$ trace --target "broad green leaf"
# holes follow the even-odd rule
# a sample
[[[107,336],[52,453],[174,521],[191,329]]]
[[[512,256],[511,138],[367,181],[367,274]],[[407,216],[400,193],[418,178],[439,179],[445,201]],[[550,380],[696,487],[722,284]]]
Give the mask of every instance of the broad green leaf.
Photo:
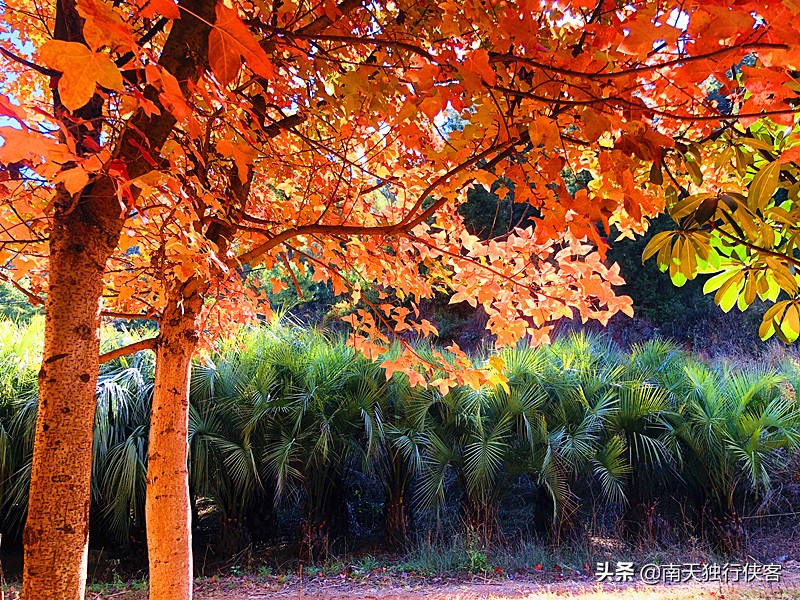
[[[703,293],[706,294],[719,289],[723,284],[736,275],[740,271],[737,269],[731,269],[718,274],[708,279],[703,286]]]
[[[765,258],[765,262],[773,276],[776,282],[784,291],[791,296],[797,295],[798,289],[798,285],[794,274],[786,263],[775,257],[769,256]]]
[[[753,149],[758,150],[763,150],[768,152],[772,152],[774,150],[774,146],[771,144],[755,138],[749,137],[744,137],[739,141],[743,144]]]
[[[714,196],[709,193],[699,193],[701,194],[692,195],[676,203],[670,210],[670,214],[675,221],[694,213],[705,199]]]
[[[693,180],[696,185],[701,185],[703,181],[703,176],[699,164],[687,158],[685,162],[687,169]]]
[[[715,295],[714,300],[724,312],[729,312],[736,303],[744,276],[744,273],[738,272],[721,286]]]

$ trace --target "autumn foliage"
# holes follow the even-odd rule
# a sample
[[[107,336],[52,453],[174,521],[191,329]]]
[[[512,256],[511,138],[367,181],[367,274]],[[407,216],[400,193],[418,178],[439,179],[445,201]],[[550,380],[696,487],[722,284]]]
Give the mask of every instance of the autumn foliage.
[[[98,0],[78,1],[86,43],[47,40],[47,7],[37,7],[44,21],[27,20],[25,10],[9,11],[7,25],[35,43],[41,73],[11,60],[10,69],[24,74],[5,86],[21,103],[4,102],[4,112],[27,126],[4,130],[3,164],[23,167],[21,180],[4,184],[16,204],[4,221],[6,273],[15,280],[34,279],[36,290],[45,289],[43,251],[13,241],[46,239],[49,186],[37,186],[32,171],[76,194],[100,175],[113,178],[125,220],[117,257],[108,268],[106,302],[116,312],[158,316],[169,283],[214,277],[217,302],[206,311],[244,311],[241,265],[261,262],[311,270],[363,305],[353,342],[370,354],[391,330],[434,331],[413,317],[413,302],[443,290],[459,301],[482,304],[490,315],[489,326],[501,345],[526,335],[545,340],[551,320],[565,315],[604,319],[630,304],[612,294],[619,275],[602,263],[605,230],[613,223],[625,230],[642,228],[642,217],[663,209],[662,186],[649,181],[652,168],[677,152],[673,140],[708,135],[722,119],[703,84],[712,76],[725,83],[727,70],[749,52],[758,51],[759,67],[748,68],[749,82],[763,86],[787,82],[790,52],[775,27],[757,27],[745,4],[735,10],[704,6],[692,14],[653,5],[630,9],[577,3],[546,11],[520,6],[445,3],[415,7],[388,4],[377,14],[351,6],[322,5],[304,17],[302,7],[286,2],[269,15],[263,7],[217,5],[209,40],[209,73],[185,90],[158,62],[158,50],[179,10],[168,1],[155,13],[152,3],[114,8]],[[499,192],[536,207],[536,226],[485,243],[466,233],[454,208],[470,185],[490,186],[500,181]],[[61,73],[52,79],[64,109],[74,111],[86,105],[96,91],[106,99],[101,143],[41,132],[52,119],[48,106],[44,74]],[[127,140],[153,170],[131,179],[115,145],[136,110],[153,115],[168,110],[179,122],[169,140],[160,148],[149,148],[145,130]],[[388,298],[410,299],[412,305],[365,306],[360,286],[378,286]],[[465,121],[463,129],[443,135],[436,116],[457,110]],[[564,174],[582,171],[594,175],[589,185],[570,194],[564,184]],[[756,114],[765,108],[762,95],[743,99],[736,111]],[[205,328],[240,320],[206,315]],[[215,227],[225,229],[223,248],[206,234]]]

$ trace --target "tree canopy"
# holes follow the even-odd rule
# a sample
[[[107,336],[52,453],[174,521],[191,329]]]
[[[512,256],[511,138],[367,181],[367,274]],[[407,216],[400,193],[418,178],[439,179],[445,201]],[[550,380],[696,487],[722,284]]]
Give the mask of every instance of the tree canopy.
[[[683,149],[710,136],[733,117],[750,124],[766,112],[780,123],[792,122],[792,51],[784,42],[787,7],[721,3],[697,8],[576,2],[552,8],[483,3],[298,5],[218,4],[208,30],[209,69],[197,83],[178,82],[158,57],[173,20],[187,12],[171,2],[110,4],[97,0],[80,0],[75,7],[84,24],[82,41],[51,40],[53,6],[34,1],[6,11],[6,28],[37,48],[29,59],[6,50],[3,113],[18,122],[2,130],[5,180],[3,267],[10,278],[32,280],[35,291],[46,288],[46,238],[54,184],[62,184],[76,202],[97,177],[112,178],[125,220],[118,249],[106,275],[106,302],[118,313],[159,315],[164,298],[163,286],[219,270],[216,310],[243,312],[241,266],[258,262],[314,269],[315,277],[332,279],[336,290],[360,299],[360,283],[348,283],[340,274],[355,271],[366,285],[377,285],[390,297],[422,299],[441,287],[457,301],[484,304],[499,344],[512,343],[525,334],[544,339],[552,319],[573,314],[602,320],[631,303],[614,296],[612,286],[621,282],[614,268],[602,264],[606,228],[641,231],[644,217],[664,209],[662,166],[678,161],[670,175],[692,175],[692,155]],[[456,207],[476,185],[534,206],[533,224],[484,241],[467,232]],[[405,306],[365,306],[353,325],[358,345],[370,354],[387,329],[431,331],[429,325],[411,320]],[[178,124],[163,145],[151,148],[146,129],[137,132],[131,115],[170,112]],[[102,112],[88,122],[74,117],[59,125],[50,112],[48,75],[59,98],[62,118],[100,101]],[[765,91],[742,93],[726,111],[709,98],[709,81]],[[449,109],[459,114],[461,127],[443,136],[441,117]],[[134,178],[120,152],[120,145],[146,167]],[[575,190],[568,187],[578,173],[587,175]],[[755,57],[751,65],[729,70],[747,57]]]

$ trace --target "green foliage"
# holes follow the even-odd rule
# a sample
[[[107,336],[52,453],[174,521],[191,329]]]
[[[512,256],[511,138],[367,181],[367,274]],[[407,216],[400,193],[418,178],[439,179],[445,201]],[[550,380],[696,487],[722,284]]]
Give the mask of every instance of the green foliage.
[[[23,323],[29,323],[35,316],[43,314],[42,308],[31,305],[25,295],[7,283],[0,282],[0,317],[13,321]]]
[[[669,183],[666,189],[669,213],[675,225],[674,230],[660,232],[652,237],[642,255],[643,262],[653,258],[660,269],[667,272],[675,285],[681,286],[702,274],[710,275],[703,287],[704,293],[713,294],[714,302],[727,313],[735,306],[742,312],[759,300],[773,305],[763,315],[759,335],[763,340],[775,335],[788,344],[800,337],[800,295],[798,283],[798,235],[800,231],[800,170],[796,128],[781,126],[763,118],[747,128],[736,126],[723,129],[700,144],[679,145],[656,166],[669,174]],[[704,184],[704,173],[726,168],[736,175],[727,181]]]
[[[798,365],[788,361],[780,372],[761,368],[714,367],[686,354],[671,343],[653,340],[624,353],[604,337],[581,334],[556,339],[551,345],[534,348],[523,345],[500,352],[508,387],[474,389],[456,388],[443,395],[436,388],[410,387],[406,376],[396,372],[388,382],[380,365],[357,355],[342,340],[278,321],[268,327],[246,331],[194,366],[191,392],[189,473],[192,493],[218,514],[224,546],[232,551],[274,531],[278,505],[297,504],[301,509],[301,542],[312,561],[325,557],[331,544],[348,529],[347,488],[356,476],[376,477],[383,486],[387,531],[396,541],[407,542],[415,510],[442,510],[448,502],[459,505],[462,536],[452,560],[473,573],[488,570],[494,562],[488,549],[501,532],[498,510],[521,479],[539,492],[532,510],[536,520],[557,529],[582,507],[594,511],[600,506],[621,511],[668,498],[722,515],[740,514],[745,506],[767,493],[787,451],[800,445],[800,412],[792,386],[799,386]],[[148,422],[153,376],[153,356],[142,353],[104,365],[97,385],[92,498],[94,535],[121,544],[142,535]],[[0,507],[4,532],[18,535],[24,522],[35,416],[41,321],[35,318],[27,327],[0,321]],[[415,350],[423,357],[432,349],[421,343]]]
[[[680,288],[666,281],[658,266],[651,262],[642,263],[642,254],[653,236],[670,229],[674,225],[668,216],[659,216],[651,222],[649,229],[645,235],[634,239],[624,239],[612,242],[607,255],[609,263],[617,262],[626,284],[618,288],[618,293],[632,297],[637,316],[652,322],[658,328],[669,333],[686,331],[706,319],[713,308],[713,300],[702,294],[704,278],[700,277],[687,283]]]

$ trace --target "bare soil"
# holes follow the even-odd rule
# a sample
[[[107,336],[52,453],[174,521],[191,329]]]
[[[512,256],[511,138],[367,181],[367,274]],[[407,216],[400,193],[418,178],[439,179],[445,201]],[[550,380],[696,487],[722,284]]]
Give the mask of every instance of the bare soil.
[[[324,579],[286,584],[242,581],[228,583],[221,581],[198,585],[195,596],[199,600],[256,600],[305,598],[323,600],[456,600],[522,599],[527,598],[542,600],[569,598],[576,600],[688,600],[696,598],[711,600],[800,599],[800,570],[785,573],[779,584],[766,584],[762,582],[722,584],[694,584],[656,585],[605,583],[600,584],[591,577],[579,577],[560,579],[550,576],[509,580],[473,578],[438,580],[403,581],[396,578],[376,578],[357,581]]]
[[[562,578],[557,574],[545,573],[515,578],[485,578],[474,576],[446,578],[418,578],[379,574],[356,578],[341,576],[309,579],[269,577],[209,577],[195,584],[195,600],[287,600],[291,599],[344,600],[558,600],[566,598],[579,600],[800,600],[800,565],[795,563],[784,568],[780,583],[772,584],[761,582],[721,584],[696,583],[645,585],[641,583],[598,583],[593,576],[575,575]],[[149,597],[145,591],[112,590],[104,592],[88,592],[86,600],[144,600]],[[4,600],[18,600],[17,589],[6,589]]]

